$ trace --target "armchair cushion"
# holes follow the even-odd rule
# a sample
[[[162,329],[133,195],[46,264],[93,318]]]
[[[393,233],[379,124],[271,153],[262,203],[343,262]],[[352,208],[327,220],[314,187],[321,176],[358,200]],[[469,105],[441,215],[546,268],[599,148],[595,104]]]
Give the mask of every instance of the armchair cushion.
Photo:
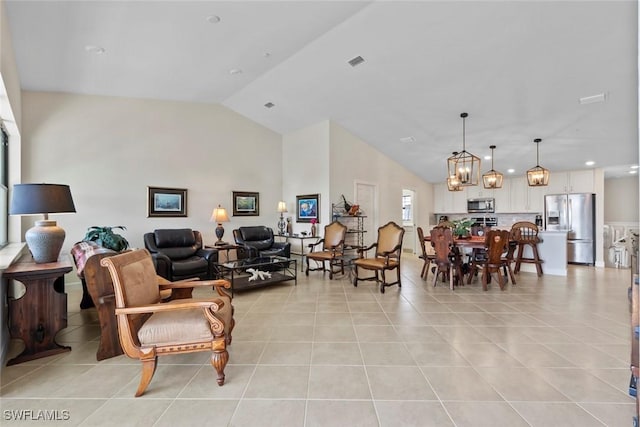
[[[290,242],[275,242],[273,231],[271,228],[263,226],[246,226],[233,230],[234,238],[237,244],[242,246],[249,252],[249,256],[253,257],[276,256],[290,257]]]

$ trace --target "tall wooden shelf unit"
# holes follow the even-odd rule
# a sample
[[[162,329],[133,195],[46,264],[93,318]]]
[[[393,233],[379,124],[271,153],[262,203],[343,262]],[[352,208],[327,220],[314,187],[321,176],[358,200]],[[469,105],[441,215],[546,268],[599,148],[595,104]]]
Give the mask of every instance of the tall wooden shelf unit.
[[[366,231],[364,228],[364,219],[367,217],[363,215],[347,215],[344,210],[343,206],[340,204],[332,204],[332,215],[333,219],[338,221],[347,227],[347,232],[345,240],[345,245],[349,248],[364,247],[364,234]]]

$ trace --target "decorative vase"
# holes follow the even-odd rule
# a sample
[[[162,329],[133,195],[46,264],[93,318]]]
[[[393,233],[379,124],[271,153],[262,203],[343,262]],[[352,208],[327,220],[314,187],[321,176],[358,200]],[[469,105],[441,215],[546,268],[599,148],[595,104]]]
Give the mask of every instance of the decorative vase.
[[[316,236],[316,226],[317,225],[313,224],[311,226],[311,236],[314,237]]]

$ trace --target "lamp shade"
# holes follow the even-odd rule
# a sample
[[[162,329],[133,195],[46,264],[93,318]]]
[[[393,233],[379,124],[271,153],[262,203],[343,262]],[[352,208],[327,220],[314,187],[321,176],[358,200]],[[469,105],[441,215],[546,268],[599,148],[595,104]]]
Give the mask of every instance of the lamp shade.
[[[278,212],[282,213],[287,212],[287,205],[285,201],[279,201],[278,203],[277,212]]]
[[[210,221],[219,223],[224,222],[228,222],[230,221],[227,213],[225,208],[223,208],[219,205],[218,207],[214,209],[211,217]]]
[[[9,213],[12,215],[26,215],[76,212],[75,206],[71,194],[70,189],[68,185],[53,184],[17,184],[13,186],[12,199]]]
[[[16,184],[13,189],[10,210],[11,215],[25,215],[44,214],[44,220],[34,222],[35,226],[26,231],[25,240],[35,262],[41,263],[57,262],[65,237],[65,233],[63,229],[57,226],[56,221],[48,220],[48,213],[61,213],[76,212],[69,186],[56,184]]]

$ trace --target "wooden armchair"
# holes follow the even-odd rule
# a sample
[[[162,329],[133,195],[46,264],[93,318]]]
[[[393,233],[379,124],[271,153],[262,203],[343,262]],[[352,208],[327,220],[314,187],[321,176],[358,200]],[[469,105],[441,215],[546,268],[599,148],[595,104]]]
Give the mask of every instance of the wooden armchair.
[[[144,393],[155,372],[158,356],[170,354],[211,351],[211,363],[217,373],[217,381],[219,385],[224,385],[224,370],[229,357],[225,346],[231,342],[231,331],[234,325],[231,297],[222,288],[230,288],[230,283],[225,280],[177,282],[163,281],[159,287],[153,262],[149,252],[145,248],[109,257],[101,260],[101,265],[107,267],[113,281],[119,338],[125,354],[130,357],[140,359],[142,363],[141,379],[135,396],[139,397]],[[194,286],[214,286],[218,293],[217,298],[205,299],[179,299],[165,303],[161,301],[160,289],[189,288]]]
[[[305,273],[308,277],[309,271],[328,271],[325,267],[325,262],[329,263],[329,278],[332,279],[334,272],[334,266],[339,266],[341,274],[344,274],[344,260],[341,258],[344,253],[344,244],[346,235],[347,227],[338,221],[334,221],[326,226],[324,230],[324,238],[313,244],[309,245],[310,251],[306,256],[306,269]],[[321,263],[321,267],[310,269],[310,259]],[[315,247],[322,245],[322,250],[315,251]]]
[[[401,278],[400,265],[403,237],[405,230],[394,222],[390,222],[385,225],[378,228],[378,235],[377,242],[368,247],[359,249],[358,248],[359,258],[354,261],[355,275],[353,283],[356,287],[358,281],[369,280],[374,280],[379,285],[381,294],[385,292],[385,287],[396,285],[401,288]],[[396,270],[397,278],[395,282],[388,283],[385,276],[386,270]],[[359,275],[359,269],[369,270],[374,272],[375,276],[362,278]],[[364,258],[366,252],[375,248],[375,255],[371,258]]]

